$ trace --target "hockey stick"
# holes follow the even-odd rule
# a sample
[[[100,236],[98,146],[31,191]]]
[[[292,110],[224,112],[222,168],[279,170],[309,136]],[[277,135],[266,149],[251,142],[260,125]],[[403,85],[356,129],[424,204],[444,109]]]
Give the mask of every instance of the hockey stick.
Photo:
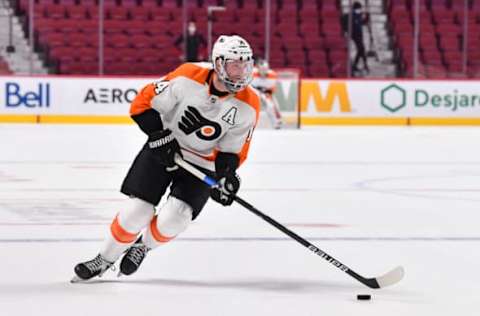
[[[324,259],[368,287],[376,289],[379,288],[383,288],[397,283],[404,277],[404,271],[403,267],[399,266],[381,276],[374,278],[366,278],[358,274],[354,271],[322,250],[312,244],[306,240],[268,216],[264,214],[253,206],[238,196],[234,196],[234,200],[251,212],[260,217],[307,248],[311,251]],[[175,159],[175,163],[211,187],[217,186],[217,182],[212,178],[208,176],[178,156]]]

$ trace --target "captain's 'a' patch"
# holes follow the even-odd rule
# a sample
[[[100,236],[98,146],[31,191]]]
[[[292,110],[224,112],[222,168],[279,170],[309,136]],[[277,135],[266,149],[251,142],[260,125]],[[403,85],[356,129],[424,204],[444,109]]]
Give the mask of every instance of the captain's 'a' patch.
[[[235,123],[236,116],[237,112],[237,108],[236,107],[232,107],[223,117],[222,115],[222,120],[223,120],[229,124],[232,125],[236,124]]]

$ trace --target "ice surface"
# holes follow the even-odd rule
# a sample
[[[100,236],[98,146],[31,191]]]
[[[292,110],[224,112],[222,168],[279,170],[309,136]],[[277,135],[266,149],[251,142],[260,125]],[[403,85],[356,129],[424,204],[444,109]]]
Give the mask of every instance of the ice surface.
[[[135,126],[33,125],[0,125],[0,314],[9,315],[243,315],[477,315],[480,307],[480,277],[478,271],[480,260],[480,128],[327,127],[277,131],[257,130],[252,144],[250,157],[240,171],[242,178],[241,197],[365,277],[378,276],[398,265],[405,266],[405,278],[397,285],[382,290],[370,290],[238,205],[226,209],[210,201],[196,222],[183,234],[169,244],[150,253],[141,269],[134,276],[118,278],[112,270],[90,284],[69,284],[75,264],[96,255],[112,218],[121,208],[126,198],[118,192],[123,177],[145,138]],[[372,301],[356,301],[356,294],[372,294]]]

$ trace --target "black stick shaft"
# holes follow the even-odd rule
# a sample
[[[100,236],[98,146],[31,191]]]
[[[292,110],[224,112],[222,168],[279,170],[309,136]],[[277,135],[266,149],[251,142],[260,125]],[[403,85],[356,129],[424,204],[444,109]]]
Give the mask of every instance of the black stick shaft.
[[[351,269],[322,250],[276,221],[274,219],[263,213],[249,203],[244,200],[238,196],[235,196],[234,200],[241,205],[251,212],[258,216],[272,225],[281,231],[301,244],[311,251],[324,259],[363,284],[368,286],[372,288],[378,288],[380,287],[378,283],[375,279],[367,279],[361,276]]]
[[[336,259],[287,228],[263,213],[249,203],[235,195],[234,200],[245,208],[269,223],[301,244],[314,253],[323,258],[341,270],[354,278],[363,284],[371,288],[381,288],[376,278],[365,278],[361,276]],[[214,187],[217,186],[217,182],[213,179],[183,160],[180,156],[175,157],[175,162],[180,166],[191,173],[191,174],[200,179],[210,187]]]

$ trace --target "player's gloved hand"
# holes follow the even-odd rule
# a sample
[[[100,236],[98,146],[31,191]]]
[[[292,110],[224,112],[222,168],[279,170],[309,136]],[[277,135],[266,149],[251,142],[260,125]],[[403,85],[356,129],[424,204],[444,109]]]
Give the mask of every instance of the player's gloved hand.
[[[232,204],[234,199],[235,194],[239,191],[241,181],[239,176],[235,173],[229,173],[220,178],[217,183],[218,185],[212,188],[210,194],[211,198],[215,201],[223,205],[224,206],[228,206]]]
[[[182,157],[179,144],[169,129],[164,129],[166,130],[157,131],[150,134],[148,138],[148,147],[161,164],[165,165],[167,167],[167,171],[172,171],[178,169],[178,167],[175,163],[174,159],[176,154],[180,155]]]

